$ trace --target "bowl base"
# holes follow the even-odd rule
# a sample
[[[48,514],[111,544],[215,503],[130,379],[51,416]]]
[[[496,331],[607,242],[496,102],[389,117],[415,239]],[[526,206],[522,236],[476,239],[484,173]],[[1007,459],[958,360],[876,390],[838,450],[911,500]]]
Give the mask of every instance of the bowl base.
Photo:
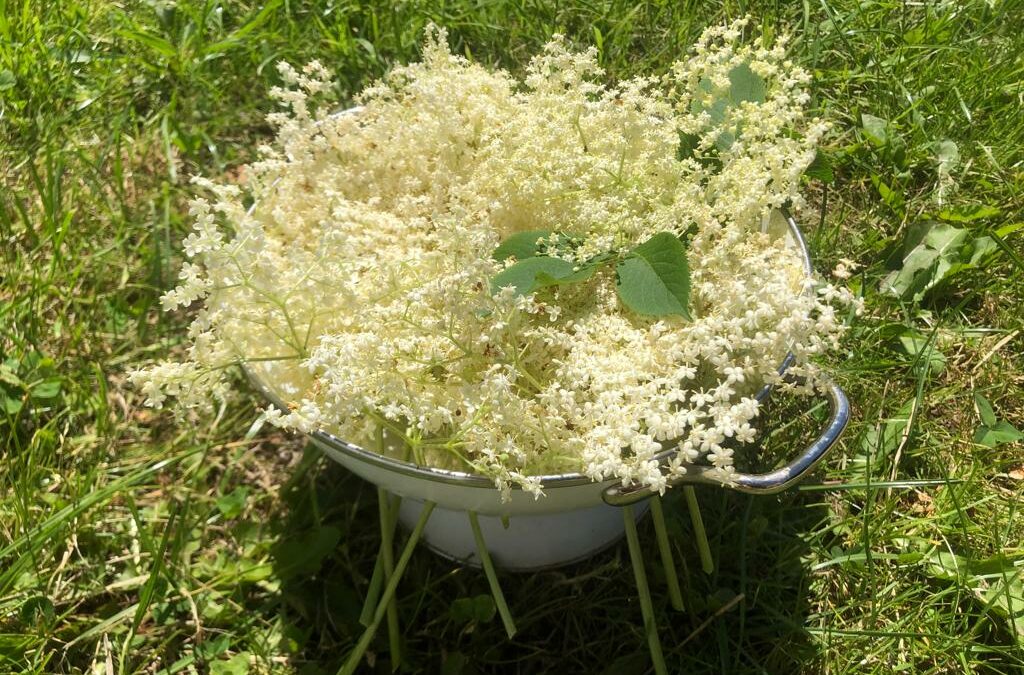
[[[507,520],[507,529],[499,516],[478,515],[481,531],[494,565],[502,570],[527,572],[553,568],[580,562],[604,550],[622,538],[625,530],[621,508],[600,504],[595,506],[555,513],[534,515],[516,515]],[[437,506],[433,511],[422,535],[422,542],[437,554],[461,564],[477,567],[481,565],[467,512]],[[423,506],[423,501],[406,498],[401,503],[399,518],[405,529],[413,529]],[[647,513],[649,501],[633,507],[638,521]]]

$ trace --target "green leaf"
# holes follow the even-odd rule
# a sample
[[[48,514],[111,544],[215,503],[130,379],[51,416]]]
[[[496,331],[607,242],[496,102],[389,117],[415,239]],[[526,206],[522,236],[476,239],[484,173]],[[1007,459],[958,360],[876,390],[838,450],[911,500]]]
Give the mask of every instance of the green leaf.
[[[243,512],[249,491],[248,487],[237,487],[231,493],[221,496],[216,501],[216,505],[218,509],[225,518],[230,519],[236,518]]]
[[[0,70],[0,91],[4,91],[13,88],[16,83],[16,79],[12,71],[8,69]]]
[[[980,445],[992,448],[1004,444],[1024,440],[1024,435],[1007,421],[1001,421],[993,426],[982,426],[977,429],[974,438],[974,442]]]
[[[997,424],[997,419],[993,410],[990,404],[985,397],[975,391],[973,396],[978,412],[982,424],[988,426],[993,426]]]
[[[973,396],[981,424],[976,431],[973,439],[975,443],[988,447],[995,447],[1002,444],[1024,440],[1024,433],[1022,433],[1007,421],[998,421],[990,402],[976,391]]]
[[[896,294],[906,298],[920,299],[924,293],[939,282],[945,274],[951,264],[950,259],[965,241],[968,232],[961,229],[939,224],[922,224],[912,227],[908,232],[905,246],[919,240],[905,255],[902,268],[889,279],[889,286]]]
[[[537,241],[551,237],[552,230],[532,230],[516,233],[506,238],[493,252],[492,256],[495,260],[503,261],[511,257],[521,261],[538,255],[540,248]]]
[[[447,653],[441,668],[441,675],[463,675],[467,665],[469,664],[469,658],[459,651]]]
[[[943,354],[928,337],[913,329],[909,329],[899,336],[900,345],[907,355],[914,358],[918,363],[918,367],[924,367],[929,375],[938,375],[944,370],[946,363],[946,358]]]
[[[729,98],[735,104],[747,101],[758,103],[764,102],[766,95],[766,87],[763,79],[752,70],[749,65],[744,63],[733,68],[729,74],[730,85],[729,92]]]
[[[278,543],[274,548],[273,554],[276,562],[276,571],[282,579],[311,576],[319,570],[323,560],[335,549],[341,538],[341,530],[332,526],[325,526],[306,531]]]
[[[984,559],[974,559],[942,550],[934,550],[922,560],[924,572],[934,578],[963,585],[972,590],[975,599],[984,605],[984,609],[1003,618],[1020,636],[1024,636],[1024,586],[1019,575],[1020,571],[1015,562],[1020,556],[1000,554]]]
[[[25,624],[37,626],[51,626],[55,619],[55,608],[53,603],[48,597],[39,595],[28,598],[22,605],[19,612],[20,619]]]
[[[1020,222],[1016,223],[1011,223],[1003,226],[996,230],[994,234],[1000,238],[1005,237],[1018,231],[1024,229],[1024,222]]]
[[[649,653],[645,651],[643,652],[635,652],[618,657],[607,666],[601,673],[601,675],[642,675],[650,670],[651,659]]]
[[[700,141],[700,137],[694,134],[679,132],[679,145],[677,146],[676,161],[682,161],[693,157]]]
[[[964,270],[980,267],[999,249],[993,238],[985,236],[972,238],[969,231],[944,223],[923,221],[910,226],[904,241],[904,256],[901,268],[888,275],[883,282],[883,286],[899,297],[909,300],[919,301],[932,289]]]
[[[685,248],[676,236],[667,231],[656,235],[630,252],[616,267],[618,279],[617,291],[621,301],[632,310],[640,314],[655,316],[678,315],[690,320],[689,306],[690,278]]]
[[[910,438],[914,430],[916,411],[916,398],[908,398],[900,408],[867,429],[860,442],[860,451],[853,455],[848,463],[846,473],[851,481],[859,482],[868,480],[869,469],[873,472],[877,472],[879,466],[889,462],[902,444]]]
[[[227,651],[231,644],[231,637],[228,635],[219,635],[219,636],[208,638],[194,648],[195,654],[205,661],[210,661],[214,659]]]
[[[31,389],[31,397],[38,399],[48,399],[56,397],[60,393],[61,387],[61,382],[60,378],[49,378],[33,385]]]
[[[4,383],[20,389],[26,389],[27,386],[22,379],[18,376],[17,372],[6,364],[0,364],[0,383]]]
[[[830,183],[834,181],[834,174],[831,160],[819,150],[816,153],[814,159],[804,172],[807,177],[819,180],[826,183]]]
[[[920,44],[924,42],[926,38],[926,34],[924,29],[920,27],[916,27],[907,31],[903,34],[903,38],[906,43],[912,45]]]
[[[22,399],[4,395],[2,391],[0,391],[0,408],[9,415],[17,415],[17,411],[22,410]]]
[[[905,199],[902,193],[892,188],[886,183],[882,179],[878,174],[871,174],[870,178],[876,188],[884,203],[898,212],[902,210],[905,203]]]
[[[991,205],[975,205],[970,207],[962,207],[955,209],[947,209],[940,212],[937,216],[942,220],[952,222],[958,222],[963,223],[992,218],[1001,215],[1001,209]]]
[[[212,55],[220,53],[243,43],[244,38],[265,23],[282,4],[281,0],[271,0],[271,2],[265,3],[256,15],[240,28],[234,31],[226,38],[217,42],[208,45],[201,51],[208,58]]]
[[[496,613],[496,605],[491,595],[485,594],[477,595],[473,600],[474,604],[474,617],[476,621],[483,623],[491,621],[494,617]]]
[[[458,622],[467,623],[473,621],[480,623],[490,622],[496,614],[496,606],[491,595],[483,594],[471,598],[458,598],[452,602],[450,609],[452,619]]]
[[[242,651],[236,654],[229,659],[211,662],[209,666],[210,675],[247,675],[250,671],[251,653]]]
[[[935,550],[932,554],[923,560],[926,573],[931,577],[949,581],[958,581],[965,577],[969,574],[969,563],[966,558],[943,550]]]
[[[538,273],[536,279],[538,284],[538,288],[559,285],[565,285],[582,282],[591,278],[600,266],[601,262],[591,262],[581,266],[576,270],[564,276],[558,277],[553,276],[545,272]]]
[[[1006,578],[998,578],[978,585],[974,590],[989,610],[1005,619],[1009,625],[1015,629],[1019,639],[1024,638],[1024,583],[1019,576],[1020,572],[1010,568],[1005,572]]]
[[[884,119],[866,113],[862,113],[861,118],[864,134],[871,143],[879,147],[886,145],[888,142],[888,122]]]
[[[119,29],[114,34],[145,47],[170,60],[175,58],[178,54],[176,47],[165,39],[159,36],[143,31],[137,31],[126,29]]]
[[[546,275],[545,279],[549,278],[557,281],[573,274],[575,270],[570,262],[557,258],[545,256],[535,256],[518,261],[498,274],[491,280],[491,294],[497,294],[503,287],[512,286],[518,295],[526,295],[546,285],[551,285],[538,278],[538,275]]]

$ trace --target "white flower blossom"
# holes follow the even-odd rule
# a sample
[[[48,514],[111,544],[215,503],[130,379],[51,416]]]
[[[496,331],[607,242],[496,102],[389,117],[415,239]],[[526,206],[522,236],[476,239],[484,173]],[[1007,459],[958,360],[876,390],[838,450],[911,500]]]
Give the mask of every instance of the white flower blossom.
[[[767,383],[808,395],[817,384],[814,358],[835,347],[843,326],[834,307],[855,302],[845,287],[807,283],[799,252],[761,227],[769,211],[787,202],[800,208],[799,182],[828,126],[806,116],[808,74],[785,59],[784,38],[769,48],[739,42],[746,21],[707,30],[690,54],[663,76],[608,84],[593,49],[577,53],[558,35],[530,62],[523,82],[450,53],[443,30],[430,28],[420,63],[395,68],[359,95],[357,114],[329,115],[330,74],[322,64],[278,67],[284,86],[272,91],[283,107],[269,116],[278,137],[247,170],[247,193],[200,178],[196,185],[210,195],[191,201],[194,231],[185,240],[181,284],[161,299],[166,310],[203,302],[188,335],[186,357],[131,373],[131,381],[155,408],[174,397],[182,407],[204,406],[227,395],[226,368],[241,362],[288,406],[262,413],[275,426],[306,432],[320,429],[407,460],[488,475],[506,498],[514,485],[541,496],[540,475],[573,471],[660,490],[694,463],[708,464],[722,481],[734,480],[736,447],[756,440],[757,391]],[[687,238],[693,320],[635,315],[619,302],[613,265],[584,282],[519,296],[510,286],[491,294],[491,279],[504,267],[490,255],[506,237],[529,229],[569,234],[579,246],[565,251],[549,240],[548,252],[581,264],[596,254],[626,250],[665,231]],[[730,72],[743,64],[764,80],[765,99],[714,109],[714,91],[730,86]],[[805,382],[782,381],[776,369],[790,351],[796,360],[790,371]],[[389,447],[377,449],[375,428],[386,428]],[[693,154],[680,151],[680,136],[693,140]]]

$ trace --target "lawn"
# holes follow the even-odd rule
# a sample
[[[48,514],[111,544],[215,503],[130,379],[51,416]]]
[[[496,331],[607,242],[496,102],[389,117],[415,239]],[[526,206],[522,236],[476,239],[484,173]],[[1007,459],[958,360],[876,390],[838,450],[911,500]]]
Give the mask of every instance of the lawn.
[[[0,671],[16,673],[334,673],[362,632],[359,617],[378,547],[376,492],[294,436],[249,429],[260,401],[239,379],[240,396],[213,416],[180,422],[149,410],[126,384],[125,371],[179,348],[189,312],[161,313],[159,296],[176,281],[192,175],[233,176],[270,135],[268,89],[279,83],[275,62],[320,59],[334,72],[342,101],[396,63],[414,60],[427,22],[448,26],[455,51],[517,72],[554,31],[596,48],[611,78],[664,69],[707,25],[748,13],[770,33],[793,32],[793,58],[814,72],[814,106],[835,125],[806,191],[811,208],[800,215],[819,272],[829,272],[844,258],[858,264],[849,284],[867,303],[830,368],[853,401],[854,418],[840,444],[807,483],[776,497],[755,497],[709,488],[697,490],[717,567],[704,574],[681,492],[665,498],[669,532],[684,585],[685,611],[670,608],[663,575],[650,570],[662,643],[671,672],[790,673],[1024,673],[1024,396],[1024,5],[1017,0],[979,2],[592,2],[560,3],[452,0],[438,3],[329,0],[209,1],[0,0],[0,649]],[[520,631],[511,641],[489,607],[485,575],[418,550],[398,591],[405,673],[645,673],[651,668],[625,543],[573,567],[500,579]],[[782,403],[766,445],[783,454],[806,442],[823,411]],[[370,647],[365,672],[390,672],[386,630]],[[643,521],[639,535],[650,560],[658,559],[653,528]]]

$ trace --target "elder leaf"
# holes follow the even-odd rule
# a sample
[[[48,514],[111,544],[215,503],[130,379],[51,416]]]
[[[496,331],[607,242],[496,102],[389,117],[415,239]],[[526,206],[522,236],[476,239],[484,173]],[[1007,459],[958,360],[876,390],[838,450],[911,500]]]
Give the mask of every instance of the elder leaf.
[[[569,262],[561,259],[547,256],[536,256],[520,260],[496,275],[491,282],[491,294],[497,294],[503,287],[512,286],[518,295],[526,295],[540,288],[552,284],[551,280],[557,281],[574,274],[573,265]]]
[[[766,87],[763,79],[752,70],[748,64],[744,63],[733,68],[729,73],[730,86],[729,91],[729,97],[735,105],[745,101],[760,103],[764,102],[766,94]]]
[[[540,249],[538,241],[549,238],[553,231],[547,230],[533,230],[516,233],[508,237],[493,251],[492,256],[495,260],[502,261],[512,257],[521,260],[537,256]]]
[[[592,277],[600,265],[600,262],[592,262],[584,265],[564,276],[554,276],[546,272],[540,272],[536,275],[537,287],[545,287],[559,285],[565,285],[585,281]]]
[[[626,257],[617,264],[616,269],[618,279],[617,290],[620,300],[632,310],[640,314],[655,316],[679,315],[687,319],[691,318],[689,310],[690,276],[685,248],[676,236],[667,231],[654,236],[628,253]]]
[[[700,137],[694,134],[681,132],[678,132],[679,140],[676,156],[677,161],[682,161],[694,157],[696,151],[700,142]]]

